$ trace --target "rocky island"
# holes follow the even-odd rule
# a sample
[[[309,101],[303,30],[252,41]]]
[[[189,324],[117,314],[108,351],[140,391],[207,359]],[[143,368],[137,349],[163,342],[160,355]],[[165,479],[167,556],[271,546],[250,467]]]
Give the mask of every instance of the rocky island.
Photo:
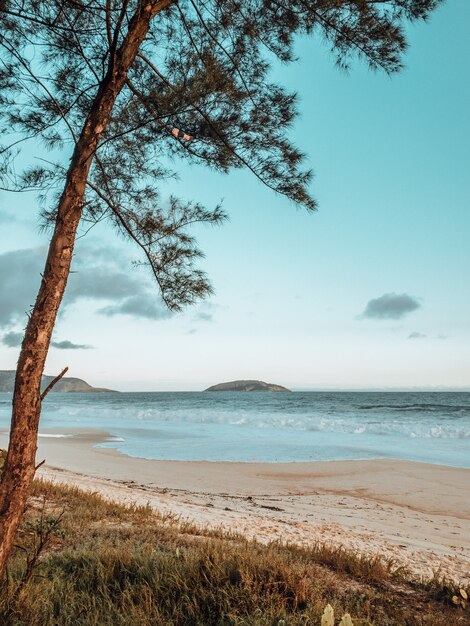
[[[230,392],[234,391],[247,392],[290,392],[290,390],[280,385],[268,383],[257,380],[239,380],[217,384],[206,389],[205,391],[214,392]]]
[[[52,392],[84,392],[88,393],[95,392],[110,392],[113,390],[102,388],[97,388],[90,385],[85,381],[81,379],[72,377],[64,377],[53,387]],[[0,370],[0,392],[13,392],[14,388],[15,374],[15,370]],[[46,388],[55,377],[43,375],[41,385],[42,389]]]

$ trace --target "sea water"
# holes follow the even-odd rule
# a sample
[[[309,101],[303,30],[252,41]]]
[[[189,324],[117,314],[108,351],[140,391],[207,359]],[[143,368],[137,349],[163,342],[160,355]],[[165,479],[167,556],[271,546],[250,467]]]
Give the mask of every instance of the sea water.
[[[102,445],[115,448],[128,455],[151,459],[278,462],[381,458],[409,460],[470,468],[470,393],[384,392],[299,392],[288,393],[250,392],[205,392],[157,393],[51,393],[44,402],[40,429],[43,436],[52,428],[57,437],[68,429],[100,429],[110,433],[110,441]],[[8,428],[11,414],[11,394],[0,393],[0,428]]]

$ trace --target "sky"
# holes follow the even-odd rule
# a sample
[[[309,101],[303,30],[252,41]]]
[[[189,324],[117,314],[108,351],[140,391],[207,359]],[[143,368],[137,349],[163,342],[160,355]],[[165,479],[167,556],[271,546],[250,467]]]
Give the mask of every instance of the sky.
[[[320,209],[311,215],[264,187],[246,171],[220,175],[200,167],[180,166],[176,193],[213,206],[222,200],[231,220],[219,228],[201,228],[195,233],[206,256],[202,263],[216,291],[210,299],[179,314],[169,314],[158,301],[158,293],[146,269],[132,266],[139,252],[102,224],[77,241],[73,269],[47,361],[46,374],[55,374],[69,365],[70,375],[86,379],[90,384],[126,391],[199,390],[216,383],[237,379],[259,379],[305,390],[328,389],[470,389],[470,151],[470,39],[466,30],[470,16],[469,0],[448,0],[425,22],[409,27],[404,71],[390,78],[357,61],[347,74],[335,67],[331,54],[318,40],[299,40],[297,47],[298,63],[275,68],[273,77],[298,93],[300,115],[292,130],[292,138],[307,155],[315,174],[311,189]],[[50,235],[39,229],[36,197],[2,193],[0,199],[0,369],[14,369],[27,310],[34,301]]]

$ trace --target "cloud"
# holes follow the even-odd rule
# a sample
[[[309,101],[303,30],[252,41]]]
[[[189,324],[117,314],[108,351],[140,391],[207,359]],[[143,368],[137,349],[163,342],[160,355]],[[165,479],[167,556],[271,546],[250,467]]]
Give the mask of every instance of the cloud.
[[[214,315],[218,310],[224,308],[217,304],[210,302],[204,302],[198,306],[196,311],[192,316],[192,321],[196,323],[200,321],[205,322],[210,322],[214,321]]]
[[[51,341],[51,346],[57,349],[61,349],[62,350],[66,349],[77,350],[82,350],[93,349],[93,346],[89,345],[81,344],[76,344],[68,340],[58,341]]]
[[[205,312],[198,312],[194,317],[195,320],[204,321],[211,321],[213,320],[213,316],[211,313]]]
[[[119,300],[127,297],[134,292],[141,293],[144,287],[137,272],[129,268],[129,272],[124,272],[116,268],[109,264],[94,264],[89,263],[84,266],[80,264],[70,276],[64,300],[66,306],[80,299],[111,300]]]
[[[20,332],[11,331],[3,335],[1,342],[8,347],[19,347],[21,344],[23,339],[24,333]],[[59,349],[70,349],[74,350],[85,349],[92,349],[93,346],[82,344],[76,344],[68,340],[61,341],[52,341],[50,346]]]
[[[448,335],[442,334],[438,334],[437,337],[440,340],[446,340],[448,339]]]
[[[365,309],[359,317],[361,319],[369,318],[370,319],[400,319],[409,313],[421,307],[421,305],[417,299],[405,293],[401,294],[391,293],[387,293],[375,299],[371,299],[367,304]]]
[[[415,331],[409,334],[408,339],[420,339],[425,338],[428,336],[425,334],[421,333],[417,331]]]
[[[24,321],[26,312],[30,309],[40,284],[40,273],[44,265],[46,250],[42,248],[11,251],[0,255],[1,296],[0,301],[0,327],[8,327],[19,321]]]
[[[105,315],[125,314],[150,319],[161,319],[171,316],[159,297],[157,287],[146,273],[131,268],[130,260],[118,249],[90,243],[82,243],[75,257],[61,309],[62,313],[77,302],[86,300],[108,302],[107,306],[101,307],[98,312]],[[8,252],[0,255],[0,275],[2,280],[0,304],[0,328],[9,329],[18,324],[23,324],[27,313],[33,304],[38,290],[47,252],[46,248],[35,248]]]
[[[109,305],[98,310],[98,312],[106,316],[123,315],[128,315],[156,320],[169,318],[173,314],[161,304],[156,295],[153,298],[152,295],[142,294],[143,295],[131,296],[116,304]]]
[[[5,346],[10,347],[17,347],[21,345],[23,337],[23,333],[11,331],[2,336],[2,342]]]

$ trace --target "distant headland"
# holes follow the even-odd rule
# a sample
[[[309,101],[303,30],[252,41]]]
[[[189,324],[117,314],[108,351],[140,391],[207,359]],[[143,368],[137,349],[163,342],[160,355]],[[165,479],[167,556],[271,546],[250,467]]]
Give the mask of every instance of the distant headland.
[[[85,381],[81,379],[72,377],[64,377],[53,387],[52,392],[86,392],[90,393],[95,392],[110,392],[113,390],[102,388],[97,388],[90,385]],[[0,392],[13,392],[14,388],[15,374],[15,370],[0,370]],[[41,386],[44,389],[55,378],[52,376],[42,375]]]
[[[238,380],[234,381],[217,384],[206,389],[205,391],[214,392],[228,392],[232,391],[249,392],[258,392],[262,391],[275,392],[289,392],[292,391],[280,385],[268,383],[257,380]]]

